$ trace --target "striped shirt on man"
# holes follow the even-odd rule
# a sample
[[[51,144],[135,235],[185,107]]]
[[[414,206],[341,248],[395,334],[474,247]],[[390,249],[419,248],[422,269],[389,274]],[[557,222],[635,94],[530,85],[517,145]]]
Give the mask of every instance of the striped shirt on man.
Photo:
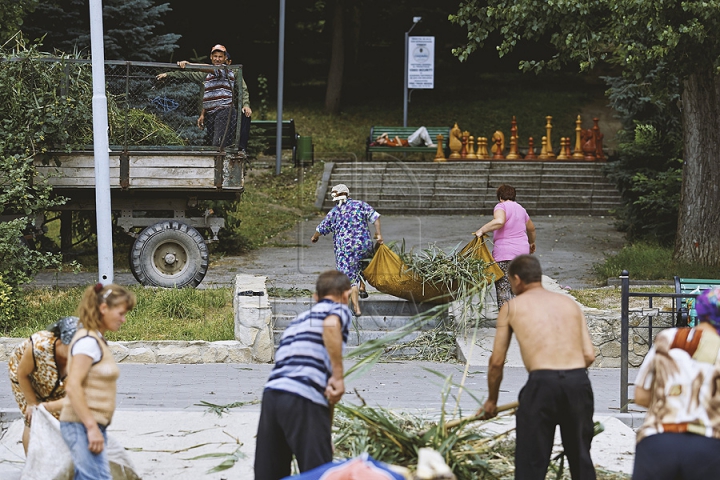
[[[233,107],[233,92],[235,79],[235,75],[233,71],[226,69],[217,69],[212,73],[208,74],[204,82],[203,107],[207,113],[211,113],[221,109]]]
[[[309,310],[300,314],[285,330],[276,353],[276,363],[264,388],[283,391],[298,395],[320,405],[328,405],[324,393],[332,373],[330,358],[323,341],[323,322],[329,315],[337,315],[341,322],[343,350],[347,341],[351,317],[351,313],[347,305],[340,304],[328,299],[322,299]]]

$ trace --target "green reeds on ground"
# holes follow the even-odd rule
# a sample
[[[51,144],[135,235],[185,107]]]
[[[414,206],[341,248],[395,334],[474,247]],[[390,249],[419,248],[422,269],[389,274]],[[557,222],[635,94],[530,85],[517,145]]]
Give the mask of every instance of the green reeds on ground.
[[[135,293],[138,301],[135,309],[128,314],[127,321],[118,333],[108,331],[107,338],[112,341],[152,340],[194,340],[217,341],[234,339],[234,318],[232,306],[232,289],[226,288],[200,290],[196,289],[157,289],[135,286],[128,288]],[[85,287],[76,287],[65,289],[55,289],[49,288],[26,290],[22,293],[22,311],[17,322],[1,335],[13,337],[26,337],[64,316],[75,314]]]

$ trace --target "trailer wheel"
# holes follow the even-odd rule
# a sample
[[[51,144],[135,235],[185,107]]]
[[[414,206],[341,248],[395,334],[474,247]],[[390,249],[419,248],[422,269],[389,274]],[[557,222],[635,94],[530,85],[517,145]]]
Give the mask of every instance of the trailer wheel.
[[[209,263],[209,252],[203,237],[196,229],[183,223],[175,221],[162,221],[148,227],[141,232],[134,243],[130,255],[130,264],[133,275],[142,284],[148,286],[156,286],[170,288],[195,287],[200,284],[207,272]]]

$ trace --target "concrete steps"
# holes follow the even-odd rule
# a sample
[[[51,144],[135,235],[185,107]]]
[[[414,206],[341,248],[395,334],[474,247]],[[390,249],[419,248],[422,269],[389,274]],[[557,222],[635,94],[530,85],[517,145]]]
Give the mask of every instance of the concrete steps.
[[[433,306],[418,305],[389,295],[379,294],[371,294],[369,298],[361,301],[362,315],[358,317],[353,317],[347,344],[349,348],[355,347],[369,340],[379,339],[391,331],[406,325],[416,314],[429,310]],[[312,306],[312,298],[296,298],[284,299],[270,298],[270,303],[273,314],[273,335],[276,347],[285,329],[298,314],[307,310]],[[444,318],[424,324],[421,330],[430,330],[436,327]],[[401,339],[399,343],[403,343],[413,340],[418,336],[420,332],[414,332]]]
[[[457,214],[468,213],[490,215],[497,201],[495,194],[497,187],[504,183],[512,185],[518,190],[517,199],[528,211],[529,215],[606,215],[621,205],[621,197],[615,186],[604,177],[602,163],[561,162],[484,161],[435,163],[431,162],[405,162],[392,160],[383,162],[336,162],[324,179],[325,187],[319,190],[318,204],[328,211],[333,205],[329,195],[331,185],[345,183],[350,187],[352,196],[367,202],[382,213]]]

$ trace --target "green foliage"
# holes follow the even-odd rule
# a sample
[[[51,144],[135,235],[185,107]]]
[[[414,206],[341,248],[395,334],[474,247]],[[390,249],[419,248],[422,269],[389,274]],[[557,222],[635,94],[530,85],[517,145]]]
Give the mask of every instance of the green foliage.
[[[645,280],[671,280],[674,275],[689,278],[720,278],[720,268],[676,262],[672,259],[673,253],[671,248],[645,242],[637,242],[624,247],[616,254],[607,256],[604,262],[592,266],[599,280],[618,277],[623,270],[628,270],[632,279]]]
[[[691,72],[707,70],[720,57],[720,37],[711,33],[720,30],[720,0],[690,0],[679,3],[660,0],[629,1],[607,0],[558,1],[515,0],[466,0],[461,3],[456,14],[448,16],[450,21],[467,29],[467,44],[453,50],[460,60],[466,60],[469,55],[489,42],[495,43],[499,55],[504,56],[513,51],[522,40],[549,41],[555,51],[549,59],[522,59],[519,67],[524,71],[537,71],[556,68],[569,63],[579,65],[581,70],[587,70],[602,62],[615,62],[627,71],[642,73],[655,69],[659,62],[664,62],[669,71],[682,77]]]
[[[17,32],[19,28],[23,25],[23,19],[40,4],[39,0],[0,0],[0,17],[3,21],[0,25],[0,39],[7,39]]]
[[[630,240],[644,239],[665,244],[673,243],[677,228],[678,210],[682,180],[682,129],[679,108],[679,83],[676,76],[668,74],[664,65],[659,65],[640,79],[627,73],[621,76],[604,78],[610,87],[607,93],[612,107],[619,113],[623,128],[619,136],[619,161],[608,164],[606,171],[610,179],[615,182],[623,196],[625,206],[617,212],[620,228],[627,232]]]
[[[258,104],[258,118],[261,120],[266,120],[269,109],[269,105],[268,80],[263,74],[257,76],[257,83],[258,89],[257,98],[259,99]]]
[[[17,312],[17,299],[12,286],[7,284],[0,274],[0,329],[4,329],[11,324],[12,321],[16,318]]]
[[[103,21],[105,58],[115,60],[157,61],[169,60],[181,36],[173,33],[160,33],[164,25],[162,18],[171,10],[170,3],[157,4],[156,0],[104,0],[103,5]],[[89,53],[90,43],[89,6],[87,0],[55,0],[40,3],[33,14],[27,16],[24,27],[26,34],[32,38],[44,37],[43,44],[48,50]]]

